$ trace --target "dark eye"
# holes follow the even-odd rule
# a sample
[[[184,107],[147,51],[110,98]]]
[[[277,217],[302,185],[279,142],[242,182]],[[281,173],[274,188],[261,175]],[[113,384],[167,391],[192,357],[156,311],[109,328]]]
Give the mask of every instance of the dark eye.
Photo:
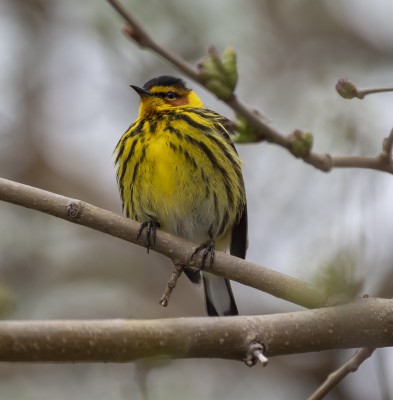
[[[166,94],[166,98],[170,100],[172,100],[178,97],[178,95],[174,92],[170,91]]]

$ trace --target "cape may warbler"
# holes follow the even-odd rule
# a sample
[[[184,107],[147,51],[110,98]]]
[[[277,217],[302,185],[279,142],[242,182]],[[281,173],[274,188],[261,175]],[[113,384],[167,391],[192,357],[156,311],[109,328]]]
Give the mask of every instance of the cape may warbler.
[[[122,136],[115,149],[117,169],[117,179],[124,209],[127,216],[142,223],[141,229],[146,228],[148,247],[151,233],[153,240],[156,227],[202,245],[197,250],[204,250],[203,265],[209,253],[212,263],[215,249],[225,251],[229,249],[231,254],[245,259],[247,243],[247,217],[246,198],[239,157],[230,138],[231,130],[229,120],[213,111],[207,109],[193,90],[187,87],[182,79],[169,76],[160,76],[145,83],[143,87],[131,86],[140,97],[139,115],[136,120]],[[203,277],[207,311],[209,315],[238,315],[229,280],[204,272]],[[201,272],[186,268],[185,273],[194,283],[201,282]]]

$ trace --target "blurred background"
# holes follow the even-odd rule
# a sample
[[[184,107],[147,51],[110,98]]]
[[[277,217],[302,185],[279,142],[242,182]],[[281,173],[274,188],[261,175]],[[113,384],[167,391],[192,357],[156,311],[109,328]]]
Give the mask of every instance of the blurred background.
[[[163,74],[181,75],[168,63],[129,41],[121,32],[123,22],[106,1],[0,0],[0,176],[92,203],[120,214],[121,208],[115,177],[113,150],[120,137],[137,115],[138,98],[127,85],[141,85],[152,77]],[[315,151],[337,155],[377,155],[393,124],[393,94],[374,95],[362,100],[343,100],[333,90],[337,79],[347,77],[360,87],[393,85],[393,2],[386,0],[308,1],[237,1],[123,0],[125,6],[159,42],[195,64],[211,43],[221,50],[230,44],[237,50],[240,78],[236,93],[249,105],[268,115],[274,126],[288,134],[298,127],[313,131]],[[376,171],[339,169],[325,175],[276,146],[262,143],[237,146],[243,163],[249,208],[249,260],[315,284],[325,290],[349,297],[363,294],[392,296],[393,181],[391,176]],[[0,309],[3,319],[156,318],[205,315],[201,290],[182,277],[167,309],[157,305],[172,267],[164,257],[101,233],[7,203],[0,203]],[[0,399],[185,399],[303,399],[313,392],[330,371],[341,365],[353,352],[339,351],[271,358],[269,368],[256,367],[250,369],[238,362],[215,360],[145,361],[131,364],[35,365],[0,364]],[[393,351],[382,349],[343,382],[327,399],[387,399],[393,396],[393,383],[386,377],[393,367]],[[300,310],[294,305],[236,283],[232,284],[241,314],[261,314]],[[211,108],[233,119],[232,111],[194,83],[189,82]]]

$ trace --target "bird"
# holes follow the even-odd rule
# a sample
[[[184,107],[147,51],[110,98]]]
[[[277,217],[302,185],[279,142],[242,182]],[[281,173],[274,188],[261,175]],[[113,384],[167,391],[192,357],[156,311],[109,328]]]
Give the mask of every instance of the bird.
[[[231,138],[233,134],[233,125],[229,119],[207,108],[193,89],[181,78],[165,75],[148,80],[142,87],[130,85],[140,98],[138,116],[121,137],[114,149],[117,181],[125,215],[141,223],[139,234],[146,228],[146,246],[148,250],[157,228],[199,244],[192,256],[202,251],[202,268],[209,259],[211,268],[216,250],[225,251],[239,258],[245,258],[247,249],[247,203],[240,159]],[[194,284],[203,282],[206,309],[209,316],[223,316],[238,315],[238,309],[229,280],[207,272],[205,267],[202,271],[186,268],[185,273]]]

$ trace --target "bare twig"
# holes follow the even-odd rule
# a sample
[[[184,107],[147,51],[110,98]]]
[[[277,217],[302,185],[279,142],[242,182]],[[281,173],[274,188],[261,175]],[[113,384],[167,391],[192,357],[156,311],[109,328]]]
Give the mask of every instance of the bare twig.
[[[361,364],[372,355],[376,348],[370,347],[364,347],[358,349],[352,357],[344,364],[338,369],[330,374],[325,381],[307,400],[318,400],[322,399],[330,392],[349,374],[353,372],[357,371]]]
[[[184,264],[183,264],[179,261],[175,259],[174,258],[173,263],[174,267],[173,268],[171,276],[167,284],[167,286],[164,292],[159,301],[159,304],[164,307],[168,307],[169,299],[173,291],[176,286],[177,281],[183,271],[184,267]]]
[[[357,91],[357,96],[359,99],[363,99],[366,96],[372,94],[382,93],[391,92],[393,91],[393,87],[385,87],[383,88],[377,88],[359,89]]]
[[[128,362],[143,358],[159,357],[172,358],[217,358],[248,361],[250,348],[261,351],[264,357],[363,346],[383,347],[393,345],[392,320],[393,300],[366,298],[341,306],[296,312],[261,316],[209,317],[144,320],[57,321],[0,321],[0,361],[18,362]],[[359,356],[347,367],[352,371],[359,363]]]
[[[349,168],[359,168],[375,170],[386,172],[392,174],[393,172],[393,167],[390,161],[385,158],[387,157],[382,158],[381,156],[373,157],[343,156],[341,157],[336,157],[332,158],[332,167]]]
[[[144,246],[144,238],[137,238],[140,226],[137,222],[120,216],[82,201],[69,198],[26,185],[0,178],[0,200],[15,204],[49,214],[111,235],[139,245]],[[315,308],[325,304],[326,300],[322,294],[311,285],[289,276],[218,251],[215,256],[214,265],[210,272],[258,289],[307,308]],[[198,245],[157,229],[156,241],[151,244],[150,248],[180,263],[188,265],[190,256]]]
[[[220,99],[223,101],[236,112],[247,120],[261,139],[278,145],[286,149],[297,158],[301,158],[305,162],[324,172],[328,172],[333,168],[343,167],[346,168],[357,168],[377,170],[393,174],[393,167],[392,163],[388,163],[380,157],[335,157],[328,154],[323,154],[312,152],[311,151],[299,156],[296,152],[293,145],[292,135],[287,135],[279,131],[271,126],[266,122],[252,109],[244,105],[234,94],[227,99]],[[198,73],[192,66],[179,56],[163,46],[159,45],[153,39],[117,0],[107,0],[116,10],[120,14],[127,24],[124,30],[130,38],[141,46],[150,50],[159,55],[177,68],[183,73],[209,90],[209,89],[201,79]],[[384,89],[374,89],[374,91],[387,91],[388,87]],[[365,94],[371,93],[369,88]]]
[[[127,24],[123,31],[132,39],[142,47],[149,49],[158,54],[173,64],[181,71],[199,83],[201,82],[197,73],[193,67],[176,54],[169,51],[156,43],[153,39],[131,15],[126,10],[118,0],[107,0],[123,18]]]

